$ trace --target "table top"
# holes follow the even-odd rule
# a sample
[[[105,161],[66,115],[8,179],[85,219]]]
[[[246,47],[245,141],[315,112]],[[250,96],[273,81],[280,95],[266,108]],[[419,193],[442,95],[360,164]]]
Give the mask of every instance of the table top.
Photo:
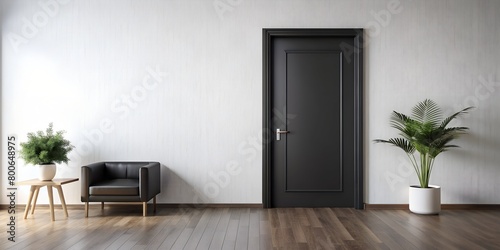
[[[24,180],[25,181],[16,182],[16,185],[23,185],[42,186],[58,186],[69,183],[78,181],[80,179],[78,178],[57,178],[47,181],[42,181],[38,179]]]

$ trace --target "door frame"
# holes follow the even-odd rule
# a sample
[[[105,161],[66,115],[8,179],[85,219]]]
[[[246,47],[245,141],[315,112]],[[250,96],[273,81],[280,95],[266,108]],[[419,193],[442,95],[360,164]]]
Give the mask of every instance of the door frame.
[[[364,181],[363,168],[363,29],[270,29],[264,28],[263,31],[263,121],[263,170],[263,188],[263,208],[270,208],[272,203],[271,187],[272,177],[272,173],[271,169],[272,165],[271,156],[272,152],[271,143],[274,137],[272,127],[272,88],[271,90],[272,78],[271,71],[272,41],[274,37],[352,37],[355,47],[349,46],[345,48],[345,53],[350,53],[354,54],[354,68],[355,72],[354,81],[355,101],[354,99],[355,127],[354,143],[355,147],[354,154],[355,154],[354,179],[354,207],[357,209],[364,209],[363,185]]]

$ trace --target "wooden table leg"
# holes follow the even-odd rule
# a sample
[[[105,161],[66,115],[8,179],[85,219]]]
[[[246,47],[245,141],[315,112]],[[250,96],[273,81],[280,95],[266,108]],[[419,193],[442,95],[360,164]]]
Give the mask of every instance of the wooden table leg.
[[[30,193],[28,201],[26,205],[24,216],[24,219],[26,219],[28,214],[29,208],[31,204],[32,200],[36,187],[37,186],[31,186],[30,191]]]
[[[52,221],[55,221],[54,209],[53,198],[52,186],[48,185],[47,188],[47,192],[49,197],[49,201],[51,217]]]
[[[34,214],[35,209],[37,201],[37,199],[39,194],[40,186],[36,186],[36,189],[34,194],[34,198],[31,210],[31,214]]]
[[[63,189],[62,191],[62,186],[56,186],[54,187],[58,190],[59,196],[63,210],[64,210],[66,217],[68,217],[68,215],[66,203],[64,198]]]

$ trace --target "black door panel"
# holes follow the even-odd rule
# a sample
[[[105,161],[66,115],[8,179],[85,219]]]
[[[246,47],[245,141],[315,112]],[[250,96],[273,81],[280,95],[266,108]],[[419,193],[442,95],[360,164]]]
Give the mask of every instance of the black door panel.
[[[344,47],[357,47],[356,40],[351,36],[306,36],[278,36],[270,39],[268,59],[269,79],[267,90],[270,98],[265,109],[274,110],[283,110],[285,119],[273,119],[267,116],[267,127],[275,133],[277,129],[289,132],[280,135],[281,140],[277,140],[275,134],[263,141],[272,141],[265,148],[268,154],[264,160],[266,171],[266,158],[268,162],[267,170],[269,175],[267,179],[269,186],[264,185],[264,192],[268,192],[271,207],[357,207],[356,200],[359,195],[359,174],[356,168],[360,163],[355,141],[361,136],[356,129],[359,125],[360,112],[356,112],[359,92],[357,88],[358,54],[350,53],[346,55]]]

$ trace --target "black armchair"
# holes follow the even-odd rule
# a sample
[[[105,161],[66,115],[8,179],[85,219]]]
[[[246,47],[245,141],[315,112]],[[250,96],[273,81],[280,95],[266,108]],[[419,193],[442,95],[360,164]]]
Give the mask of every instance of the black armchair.
[[[156,195],[161,192],[160,169],[160,164],[157,162],[100,162],[81,167],[81,201],[85,203],[85,216],[88,217],[89,207],[89,202],[101,202],[101,209],[104,209],[104,202],[142,202],[143,206],[143,216],[147,216],[147,202],[153,198],[154,211],[156,211]]]

